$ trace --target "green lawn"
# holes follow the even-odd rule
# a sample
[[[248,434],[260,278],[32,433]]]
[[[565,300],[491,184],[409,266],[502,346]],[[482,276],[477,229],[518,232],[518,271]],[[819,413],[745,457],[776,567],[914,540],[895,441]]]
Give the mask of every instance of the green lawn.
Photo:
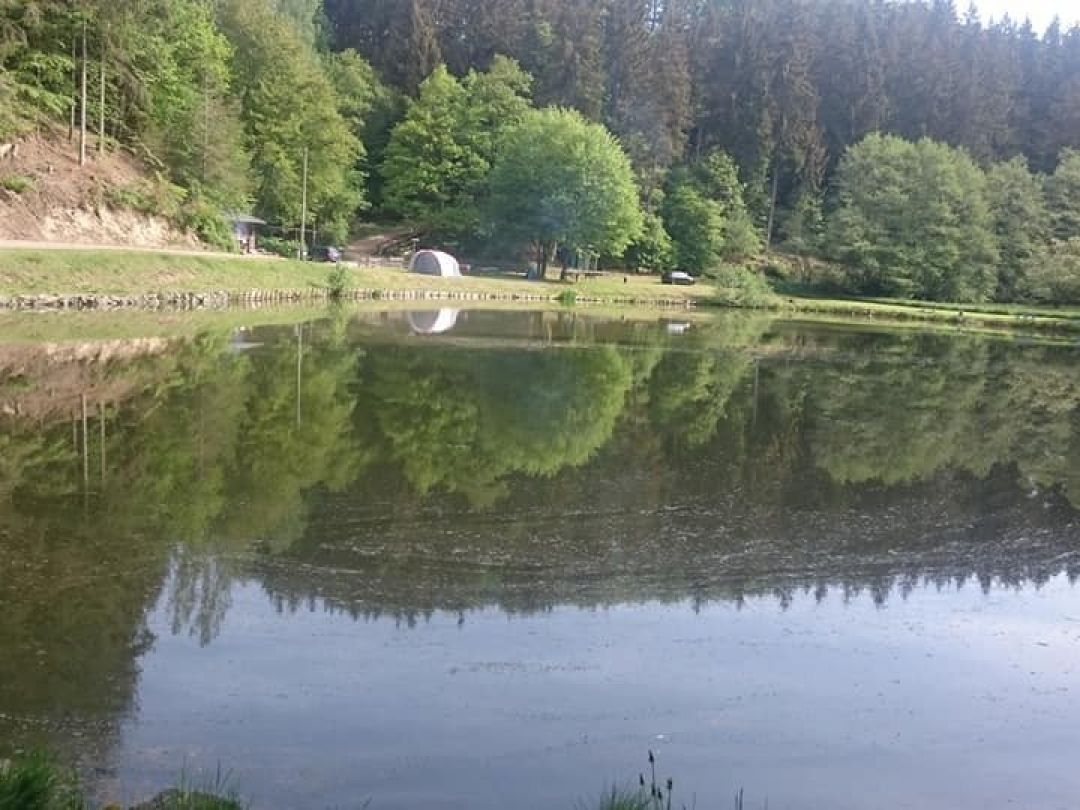
[[[257,289],[298,289],[325,283],[327,270],[325,266],[278,259],[190,255],[120,250],[46,250],[2,249],[0,253],[0,295],[49,293],[60,294],[94,293],[111,294],[132,294],[168,291],[201,292]]]
[[[987,304],[957,304],[879,299],[824,298],[802,295],[781,295],[779,299],[782,310],[792,312],[837,315],[897,321],[916,321],[964,327],[1016,328],[1025,329],[1048,329],[1080,333],[1080,313],[1078,309]]]
[[[0,295],[35,294],[133,294],[172,291],[195,292],[265,290],[300,290],[326,286],[330,265],[273,258],[199,256],[133,251],[0,249]],[[352,288],[385,292],[420,290],[469,294],[539,297],[555,301],[567,290],[572,290],[581,298],[612,302],[631,301],[643,303],[680,302],[709,300],[716,292],[707,285],[688,288],[661,285],[657,277],[613,275],[572,284],[557,281],[529,282],[514,276],[468,276],[452,279],[415,275],[393,267],[359,267],[350,272]]]
[[[140,251],[78,249],[48,250],[0,249],[0,296],[24,294],[134,294],[175,291],[182,292],[305,290],[327,286],[330,265],[271,258],[186,255]],[[396,294],[421,292],[479,300],[497,298],[524,303],[578,303],[644,306],[691,304],[729,306],[729,294],[706,282],[691,287],[663,286],[657,277],[613,273],[571,284],[554,280],[533,283],[513,274],[436,278],[411,274],[398,267],[360,267],[350,271],[349,286],[389,300]],[[968,305],[874,299],[827,298],[804,295],[778,294],[763,307],[787,316],[793,313],[888,322],[919,322],[969,329],[1031,329],[1080,332],[1080,308],[1056,308],[1013,305]]]

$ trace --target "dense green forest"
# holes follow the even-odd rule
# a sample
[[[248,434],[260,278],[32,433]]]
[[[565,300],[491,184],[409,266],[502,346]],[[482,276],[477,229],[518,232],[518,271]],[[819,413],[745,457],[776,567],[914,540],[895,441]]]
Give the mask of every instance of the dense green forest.
[[[276,224],[298,225],[304,156],[309,155],[311,220],[328,239],[341,240],[362,214],[404,219],[436,241],[468,252],[510,255],[532,242],[539,260],[603,253],[612,266],[708,272],[772,249],[830,259],[843,269],[830,281],[849,292],[956,300],[1080,301],[1080,140],[1080,29],[1052,25],[1043,33],[1008,18],[989,23],[945,0],[894,2],[875,0],[176,0],[106,3],[99,0],[0,0],[0,136],[50,117],[86,134],[87,145],[123,143],[148,159],[174,187],[182,217],[205,235],[222,237],[219,211],[249,205]],[[551,106],[572,109],[575,121],[607,129],[632,168],[639,212],[628,216],[619,157],[599,161],[615,173],[584,180],[571,168],[525,197],[533,206],[508,219],[505,182],[536,184],[549,175],[499,166],[515,130],[540,124],[531,111]],[[605,222],[607,229],[547,227],[544,233],[520,233],[522,219],[548,220],[557,208],[565,220]],[[567,217],[563,208],[597,180],[608,191]],[[582,125],[583,144],[600,138]]]

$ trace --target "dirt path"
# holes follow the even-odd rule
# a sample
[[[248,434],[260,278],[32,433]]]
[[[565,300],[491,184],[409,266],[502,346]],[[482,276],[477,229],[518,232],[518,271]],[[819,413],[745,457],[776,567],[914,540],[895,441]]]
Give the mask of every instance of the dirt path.
[[[344,249],[345,257],[349,259],[359,259],[370,257],[386,256],[391,252],[400,253],[412,232],[408,228],[388,228],[381,232],[370,234],[349,243]]]
[[[155,247],[140,247],[116,244],[102,244],[0,239],[0,250],[17,250],[116,251],[202,257],[237,258],[251,258],[260,259],[273,258],[272,256],[243,254],[185,248]]]

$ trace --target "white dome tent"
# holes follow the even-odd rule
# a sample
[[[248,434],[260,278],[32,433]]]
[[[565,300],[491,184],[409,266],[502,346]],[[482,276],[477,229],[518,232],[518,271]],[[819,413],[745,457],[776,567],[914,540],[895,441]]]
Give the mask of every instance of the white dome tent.
[[[432,250],[419,250],[413,256],[409,265],[410,272],[432,276],[451,277],[461,277],[460,263],[452,256],[444,252]]]

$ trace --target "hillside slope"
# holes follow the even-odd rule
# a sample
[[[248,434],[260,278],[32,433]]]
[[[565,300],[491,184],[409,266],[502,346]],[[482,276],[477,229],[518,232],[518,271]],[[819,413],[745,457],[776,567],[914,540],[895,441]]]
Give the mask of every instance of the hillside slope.
[[[138,247],[199,246],[197,240],[162,217],[140,211],[156,209],[156,197],[164,193],[163,187],[146,168],[125,151],[111,151],[101,155],[91,148],[86,166],[78,166],[77,144],[68,144],[66,134],[54,130],[32,132],[12,142],[0,162],[0,240],[28,240],[44,242],[134,246]]]

